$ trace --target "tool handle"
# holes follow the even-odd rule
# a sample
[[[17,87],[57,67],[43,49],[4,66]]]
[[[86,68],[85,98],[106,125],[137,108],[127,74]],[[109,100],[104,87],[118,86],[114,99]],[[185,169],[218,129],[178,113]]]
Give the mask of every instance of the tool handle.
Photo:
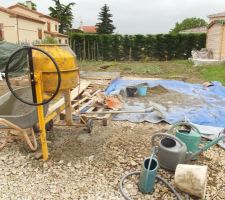
[[[178,138],[173,135],[165,133],[160,133],[153,135],[151,139],[152,146],[155,146],[155,139],[158,137],[167,137],[172,139],[179,143],[182,147],[183,146],[186,145]]]
[[[182,121],[180,122],[178,122],[172,125],[172,126],[169,130],[168,132],[172,134],[173,134],[174,129],[175,129],[180,126],[187,126],[191,128],[189,129],[191,129],[201,135],[201,134],[198,128],[192,124],[188,122]]]

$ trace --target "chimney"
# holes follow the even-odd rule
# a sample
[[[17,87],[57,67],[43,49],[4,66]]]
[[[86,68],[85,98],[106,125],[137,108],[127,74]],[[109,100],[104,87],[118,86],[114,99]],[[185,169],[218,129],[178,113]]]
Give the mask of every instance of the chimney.
[[[83,22],[84,21],[80,20],[80,25],[78,29],[83,31]]]
[[[31,11],[32,9],[32,1],[30,0],[28,0],[25,2],[27,6]]]

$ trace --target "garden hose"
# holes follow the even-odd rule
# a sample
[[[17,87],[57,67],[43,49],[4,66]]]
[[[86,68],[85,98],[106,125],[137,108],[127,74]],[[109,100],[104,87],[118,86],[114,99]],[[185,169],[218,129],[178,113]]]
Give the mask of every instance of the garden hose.
[[[126,175],[125,175],[121,178],[119,188],[120,186],[120,191],[123,196],[126,200],[133,200],[125,193],[123,185],[124,185],[124,180],[128,177],[133,175],[137,175],[141,173],[141,171],[135,171],[130,173]],[[156,176],[156,179],[160,180],[162,182],[174,193],[177,198],[177,200],[183,200],[181,196],[174,188],[170,183],[161,177],[160,176]]]

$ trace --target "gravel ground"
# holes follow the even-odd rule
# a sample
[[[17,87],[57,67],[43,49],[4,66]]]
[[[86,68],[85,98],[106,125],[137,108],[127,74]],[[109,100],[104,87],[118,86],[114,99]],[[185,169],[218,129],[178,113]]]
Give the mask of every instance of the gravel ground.
[[[123,199],[119,192],[118,186],[121,175],[128,172],[140,169],[143,159],[149,155],[151,147],[150,142],[151,135],[157,132],[163,132],[168,129],[168,124],[156,124],[144,123],[136,124],[128,122],[110,122],[108,127],[103,127],[100,123],[96,121],[92,135],[87,134],[83,130],[61,127],[55,127],[53,133],[49,133],[49,146],[51,155],[48,162],[34,159],[34,154],[28,151],[23,142],[11,143],[0,152],[0,199],[23,200],[29,200],[33,199],[37,200],[48,199],[61,200],[65,199],[94,200],[118,200]],[[205,165],[209,165],[209,172],[207,192],[206,200],[215,199],[225,199],[224,168],[225,170],[225,151],[216,145],[200,157],[198,161],[193,162],[193,164]],[[132,177],[126,182],[125,186],[134,200],[156,199],[157,200],[170,200],[175,199],[169,190],[158,183],[156,184],[155,191],[152,195],[143,195],[137,190],[138,177]],[[168,180],[173,184],[173,173],[160,169],[159,174]]]

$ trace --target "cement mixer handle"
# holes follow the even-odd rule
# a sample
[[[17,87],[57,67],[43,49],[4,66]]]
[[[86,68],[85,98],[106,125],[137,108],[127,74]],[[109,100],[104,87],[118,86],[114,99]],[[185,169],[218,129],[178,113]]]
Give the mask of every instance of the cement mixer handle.
[[[172,125],[173,126],[169,129],[168,133],[169,133],[173,134],[173,130],[177,127],[180,126],[187,126],[191,128],[191,129],[195,131],[199,134],[201,134],[198,128],[192,124],[188,122],[182,121],[180,122],[178,122]]]
[[[182,146],[186,145],[178,138],[173,135],[165,133],[159,133],[154,135],[153,135],[151,139],[152,146],[156,146],[155,143],[155,139],[158,137],[165,137],[170,138],[174,140],[180,144]]]

